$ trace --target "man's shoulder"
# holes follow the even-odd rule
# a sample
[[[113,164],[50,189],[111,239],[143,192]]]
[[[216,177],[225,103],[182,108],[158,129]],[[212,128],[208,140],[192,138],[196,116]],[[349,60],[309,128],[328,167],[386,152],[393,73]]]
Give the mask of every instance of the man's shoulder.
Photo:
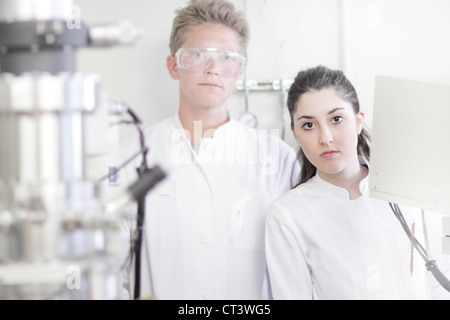
[[[174,126],[174,117],[172,116],[173,117],[168,117],[164,119],[158,121],[150,125],[145,128],[145,133],[149,133],[154,131],[163,130],[165,129],[166,130],[169,128],[173,128]]]
[[[173,117],[169,117],[154,123],[144,128],[143,131],[145,138],[146,142],[155,138],[160,139],[164,136],[167,131],[174,127],[174,121]],[[120,142],[122,152],[126,152],[126,150],[134,150],[139,147],[140,143],[140,135],[137,131],[135,133],[127,137]]]

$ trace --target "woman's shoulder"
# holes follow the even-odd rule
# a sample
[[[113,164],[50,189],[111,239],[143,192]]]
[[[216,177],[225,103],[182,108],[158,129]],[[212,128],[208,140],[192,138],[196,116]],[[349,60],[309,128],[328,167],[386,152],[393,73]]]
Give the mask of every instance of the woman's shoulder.
[[[320,186],[317,182],[317,180],[316,176],[314,176],[307,181],[300,184],[299,184],[282,195],[276,200],[295,198],[302,197],[308,197],[315,194],[322,194],[320,191]]]
[[[272,206],[283,208],[299,208],[307,206],[309,196],[314,188],[310,183],[306,182],[306,183],[301,184],[286,192],[280,196],[272,202]]]
[[[315,211],[315,206],[308,194],[311,187],[308,183],[304,183],[288,191],[273,201],[269,207],[268,217],[268,221],[270,221],[289,225],[289,228],[302,229],[305,227],[309,228],[317,219]]]

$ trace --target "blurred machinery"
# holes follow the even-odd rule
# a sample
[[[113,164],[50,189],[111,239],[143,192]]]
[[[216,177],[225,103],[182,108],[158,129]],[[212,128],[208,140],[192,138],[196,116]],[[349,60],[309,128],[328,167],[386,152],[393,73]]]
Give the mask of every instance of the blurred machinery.
[[[161,171],[155,170],[127,190],[113,203],[105,203],[101,193],[101,184],[87,176],[86,160],[90,149],[95,149],[97,139],[104,138],[111,117],[127,110],[119,105],[110,103],[101,88],[99,75],[76,73],[76,50],[85,47],[106,47],[132,44],[139,36],[139,31],[129,22],[88,27],[74,15],[74,7],[71,0],[0,0],[0,251],[0,299],[116,299],[120,297],[120,275],[123,253],[128,249],[121,247],[119,226],[122,206],[142,196],[165,175]],[[92,125],[101,130],[99,135],[91,132]]]

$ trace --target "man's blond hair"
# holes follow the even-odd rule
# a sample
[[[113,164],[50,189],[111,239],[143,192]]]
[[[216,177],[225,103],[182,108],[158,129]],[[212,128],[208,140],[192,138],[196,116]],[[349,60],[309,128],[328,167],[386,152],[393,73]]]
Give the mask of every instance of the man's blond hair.
[[[223,24],[236,32],[239,36],[239,50],[241,54],[245,55],[250,37],[248,23],[243,12],[237,10],[234,4],[225,0],[190,0],[188,6],[176,10],[176,16],[173,21],[170,43],[170,49],[171,55],[175,55],[176,52],[186,40],[188,32],[193,28],[204,23]]]

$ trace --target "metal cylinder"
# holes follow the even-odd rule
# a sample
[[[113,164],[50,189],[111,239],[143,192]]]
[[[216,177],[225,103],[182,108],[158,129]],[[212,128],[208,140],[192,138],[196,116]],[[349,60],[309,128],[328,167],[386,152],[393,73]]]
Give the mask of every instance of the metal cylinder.
[[[99,87],[98,75],[66,74],[56,76],[48,74],[30,74],[19,76],[4,74],[0,81],[0,155],[0,202],[1,206],[5,241],[10,245],[3,258],[10,261],[42,261],[55,259],[57,250],[56,246],[60,230],[60,224],[65,212],[86,210],[88,200],[95,197],[91,183],[84,181],[84,143],[83,114],[91,111],[95,108]],[[86,192],[79,191],[90,189]]]
[[[84,141],[83,114],[92,111],[96,107],[99,87],[99,79],[97,75],[69,74],[54,76],[49,74],[25,75],[19,77],[7,74],[0,79],[0,155],[0,179],[3,183],[3,188],[10,188],[24,186],[35,186],[39,189],[43,185],[84,179]]]
[[[47,73],[27,73],[19,76],[3,73],[0,80],[0,169],[0,299],[47,299],[56,298],[79,299],[116,299],[119,295],[120,280],[119,259],[121,255],[118,216],[105,215],[103,206],[98,199],[94,183],[85,178],[85,134],[84,119],[87,114],[95,111],[100,94],[100,78],[95,74],[65,73],[54,75]],[[71,274],[69,270],[79,270],[79,274]],[[83,286],[77,287],[79,281]]]
[[[115,299],[119,297],[121,258],[122,254],[118,224],[120,217],[110,212],[106,213],[98,196],[95,183],[87,178],[86,165],[86,139],[97,139],[87,135],[85,118],[99,106],[100,88],[98,75],[76,73],[75,53],[78,48],[92,46],[129,45],[136,39],[139,33],[130,23],[97,26],[89,32],[88,28],[74,17],[80,10],[69,0],[0,0],[0,239],[0,299]]]

